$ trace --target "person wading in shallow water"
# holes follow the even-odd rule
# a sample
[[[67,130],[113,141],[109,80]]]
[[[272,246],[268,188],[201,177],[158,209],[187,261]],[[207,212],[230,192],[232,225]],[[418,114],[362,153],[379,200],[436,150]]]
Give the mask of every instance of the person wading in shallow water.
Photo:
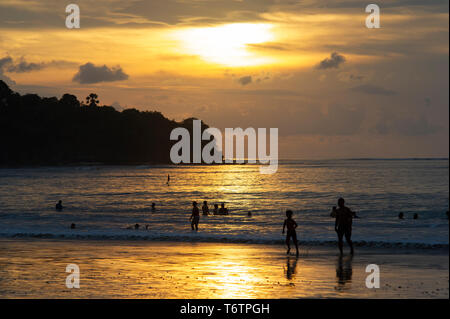
[[[63,201],[59,200],[55,207],[55,210],[58,211],[62,211],[64,207],[63,208],[62,202]]]
[[[207,216],[208,214],[209,216],[209,209],[207,201],[205,201],[203,202],[202,211],[203,215]]]
[[[198,231],[198,226],[200,217],[199,210],[197,206],[197,202],[195,200],[193,203],[193,207],[191,217],[190,216],[191,226],[192,230],[195,230],[194,229]]]
[[[352,221],[356,214],[349,209],[349,208],[345,206],[345,201],[343,198],[339,198],[338,203],[338,208],[336,212],[335,230],[338,236],[338,245],[341,256],[343,253],[343,237],[345,236],[346,240],[350,247],[351,252],[352,256],[354,253],[353,244],[351,240],[352,230]]]

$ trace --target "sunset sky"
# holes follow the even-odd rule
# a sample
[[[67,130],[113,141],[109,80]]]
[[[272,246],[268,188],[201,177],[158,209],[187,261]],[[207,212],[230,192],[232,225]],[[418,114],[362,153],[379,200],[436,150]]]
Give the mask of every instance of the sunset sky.
[[[307,0],[170,0],[160,1],[72,0],[67,2],[58,0],[0,0],[0,77],[16,91],[58,97],[65,93],[76,94],[80,100],[92,92],[98,93],[101,104],[113,105],[118,109],[134,107],[140,110],[157,110],[169,118],[179,120],[189,117],[197,117],[211,126],[221,128],[230,127],[279,128],[281,158],[431,157],[449,157],[449,8],[447,0],[408,0],[370,1],[348,0],[327,1]],[[81,29],[65,28],[65,6],[71,3],[79,4],[81,12]],[[381,29],[367,29],[365,6],[371,3],[377,3],[381,9]]]

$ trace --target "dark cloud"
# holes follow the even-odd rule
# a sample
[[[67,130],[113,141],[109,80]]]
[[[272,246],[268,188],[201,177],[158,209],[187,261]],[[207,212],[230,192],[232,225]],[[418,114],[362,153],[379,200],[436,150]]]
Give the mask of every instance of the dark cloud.
[[[116,0],[77,0],[76,2],[80,7],[82,28],[103,27],[116,27],[120,28],[137,27],[146,27],[181,24],[203,24],[264,21],[264,14],[275,12],[303,13],[307,11],[319,11],[354,10],[360,12],[368,3],[361,0],[349,0],[329,1],[325,4],[322,0],[299,1],[285,0],[208,0],[171,0],[159,1],[137,0],[128,1]],[[0,28],[65,28],[64,22],[66,14],[64,10],[66,5],[59,0],[31,1],[23,0],[19,1],[8,1],[0,4]],[[417,7],[426,11],[439,12],[448,14],[448,0],[385,0],[379,5],[383,8],[395,8],[400,9]]]
[[[115,0],[100,0],[96,1],[84,0],[75,1],[80,6],[82,28],[103,27],[118,27],[122,28],[133,27],[149,27],[165,25],[186,24],[203,24],[252,21],[263,20],[260,15],[279,2],[278,0],[251,0],[241,1],[219,0],[172,0],[158,1],[136,0],[129,1]],[[64,9],[67,4],[57,0],[34,1],[29,4],[25,0],[12,3],[0,3],[0,27],[5,28],[45,28],[66,28],[64,23],[66,15]]]
[[[126,75],[120,66],[110,68],[105,65],[101,66],[96,66],[89,62],[79,67],[79,71],[75,74],[72,80],[73,82],[77,82],[81,84],[89,84],[103,82],[121,81],[130,78],[127,74]]]
[[[45,63],[31,63],[24,61],[26,60],[22,60],[17,63],[9,66],[8,65],[7,71],[9,72],[20,73],[24,73],[39,70],[45,67]]]
[[[326,69],[337,68],[343,63],[346,61],[346,58],[342,55],[336,52],[333,52],[330,57],[331,58],[326,58],[320,62],[317,66],[317,69]]]
[[[384,0],[380,5],[381,8],[405,8],[415,6],[419,6],[432,11],[444,12],[446,7],[448,11],[448,0]],[[331,8],[344,8],[348,9],[353,8],[357,8],[367,4],[360,0],[342,0],[340,1],[334,1],[327,3],[326,7]]]
[[[425,53],[435,53],[440,51],[441,46],[448,46],[448,30],[440,30],[440,26],[447,21],[442,21],[437,17],[432,22],[429,18],[411,17],[412,21],[411,24],[416,26],[425,25],[435,25],[433,29],[427,30],[426,28],[408,37],[389,39],[379,39],[375,40],[367,38],[362,38],[357,41],[343,44],[323,45],[320,49],[327,50],[345,50],[346,54],[361,55],[367,55],[381,57],[392,57],[408,53],[410,56],[414,54],[422,55]],[[391,27],[392,29],[403,28],[403,24],[398,21],[398,24]]]
[[[253,79],[252,80],[252,76],[246,76],[239,78],[238,81],[240,84],[244,86],[248,84],[252,83]]]
[[[352,91],[358,92],[366,94],[377,95],[391,96],[397,94],[397,92],[377,86],[368,84],[365,84],[351,88]]]
[[[4,74],[2,69],[0,67],[0,80],[2,80],[10,86],[16,84],[16,82],[6,75]]]
[[[27,62],[23,57],[18,60],[19,61],[15,60],[9,56],[0,59],[0,70],[15,73],[25,73],[40,70],[49,67],[65,67],[77,65],[75,63],[68,61],[61,60],[46,62]]]
[[[13,61],[11,57],[7,56],[5,57],[0,59],[0,69],[3,69],[4,66],[8,64],[11,64]]]
[[[11,57],[7,56],[5,57],[0,59],[0,80],[2,80],[9,85],[13,85],[16,84],[14,80],[11,79],[11,78],[4,74],[4,69],[5,71],[6,67],[12,63],[13,63],[13,59]]]
[[[239,22],[261,20],[260,14],[267,11],[270,7],[280,2],[276,0],[253,0],[239,1],[219,0],[199,1],[195,0],[185,1],[173,0],[157,1],[137,0],[128,2],[121,8],[121,12],[138,16],[150,21],[157,21],[172,25],[181,23],[188,24],[207,24],[221,22],[221,23],[232,22]]]

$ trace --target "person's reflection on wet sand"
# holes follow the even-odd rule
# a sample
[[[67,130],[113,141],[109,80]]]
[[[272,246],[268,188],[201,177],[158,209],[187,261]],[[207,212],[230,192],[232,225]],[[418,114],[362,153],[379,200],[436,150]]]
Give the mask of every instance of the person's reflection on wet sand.
[[[337,262],[336,269],[336,276],[338,285],[337,289],[343,289],[345,288],[345,284],[350,283],[351,283],[352,277],[352,262],[353,256],[351,255],[344,258],[342,255],[340,255]]]
[[[292,280],[295,276],[298,258],[298,257],[293,258],[289,256],[287,258],[286,266],[287,266],[285,270],[286,277],[288,280]],[[292,259],[292,263],[291,261]]]

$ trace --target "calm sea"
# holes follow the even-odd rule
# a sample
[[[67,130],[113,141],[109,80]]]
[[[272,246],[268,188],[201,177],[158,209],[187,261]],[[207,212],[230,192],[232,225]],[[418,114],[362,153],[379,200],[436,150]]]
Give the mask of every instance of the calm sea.
[[[348,206],[361,217],[354,221],[354,239],[359,245],[374,246],[417,246],[448,245],[449,231],[446,213],[449,206],[449,164],[447,160],[337,160],[315,161],[283,161],[275,175],[260,175],[258,165],[170,166],[131,166],[115,167],[107,166],[0,169],[0,237],[37,237],[109,240],[152,240],[268,243],[283,243],[281,232],[286,209],[292,209],[298,225],[298,237],[303,244],[331,245],[335,241],[334,220],[328,215],[340,196],[345,198]],[[230,211],[230,216],[202,216],[198,233],[190,230],[189,218],[193,199],[199,203],[207,200],[211,208],[214,203],[225,202]],[[61,199],[65,208],[62,212],[55,212],[54,205]],[[136,223],[149,228],[136,230],[125,229]],[[158,209],[153,213],[150,208],[153,201]],[[401,211],[406,215],[403,221],[397,217]],[[166,185],[168,173],[171,177],[170,186]],[[412,219],[414,213],[419,213],[419,220]],[[70,229],[71,222],[76,224],[75,231]],[[246,216],[250,210],[253,217]]]

